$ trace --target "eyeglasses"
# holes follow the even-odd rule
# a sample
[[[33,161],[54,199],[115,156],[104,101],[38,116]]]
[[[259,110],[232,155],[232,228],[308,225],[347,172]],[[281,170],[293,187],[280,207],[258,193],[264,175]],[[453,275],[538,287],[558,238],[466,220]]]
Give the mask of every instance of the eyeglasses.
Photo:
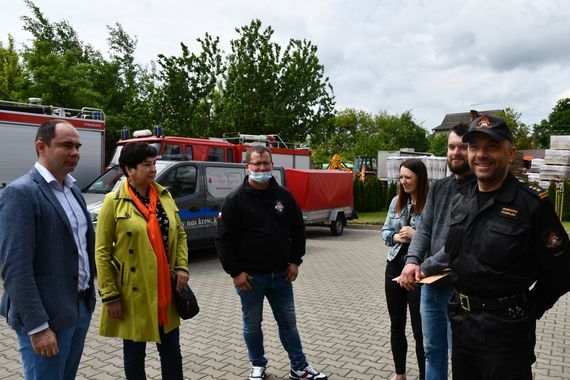
[[[260,162],[249,162],[248,164],[252,166],[257,168],[258,167],[264,166],[267,167],[272,165],[272,162],[268,161],[262,161]]]

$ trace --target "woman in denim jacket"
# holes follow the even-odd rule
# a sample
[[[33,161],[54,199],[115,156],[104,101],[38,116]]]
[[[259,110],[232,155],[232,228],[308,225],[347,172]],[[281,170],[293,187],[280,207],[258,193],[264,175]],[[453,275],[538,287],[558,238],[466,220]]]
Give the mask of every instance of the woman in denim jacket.
[[[399,195],[392,199],[387,217],[382,230],[381,235],[386,244],[391,247],[387,255],[387,261],[385,277],[385,291],[391,326],[391,346],[395,367],[395,374],[391,380],[406,380],[406,366],[407,344],[405,333],[407,308],[409,307],[413,333],[416,344],[416,353],[421,380],[425,378],[425,361],[419,308],[420,304],[420,288],[408,291],[392,279],[399,276],[405,264],[405,257],[426,200],[429,186],[426,167],[420,159],[409,159],[400,164],[399,189]]]

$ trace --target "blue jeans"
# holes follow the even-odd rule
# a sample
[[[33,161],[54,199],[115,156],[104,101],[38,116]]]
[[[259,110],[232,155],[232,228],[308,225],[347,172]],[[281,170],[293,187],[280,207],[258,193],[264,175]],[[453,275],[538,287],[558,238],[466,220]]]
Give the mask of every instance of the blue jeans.
[[[421,295],[420,309],[422,325],[424,350],[426,359],[426,380],[444,380],[448,379],[448,353],[451,348],[451,332],[450,323],[447,310],[449,301],[453,294],[453,287],[436,287],[428,285],[423,285]]]
[[[78,319],[75,325],[64,330],[56,332],[57,343],[59,351],[58,355],[47,357],[38,356],[34,351],[30,338],[27,333],[18,332],[19,349],[22,358],[25,380],[37,379],[46,380],[71,380],[75,379],[77,370],[81,359],[85,339],[91,319],[91,314],[88,310],[85,300],[81,299],[78,302]]]
[[[183,380],[183,372],[182,359],[179,341],[179,327],[165,334],[162,326],[159,326],[159,331],[161,343],[156,345],[160,357],[162,378],[172,380]],[[131,340],[123,340],[124,368],[127,379],[139,380],[146,379],[145,366],[146,346],[146,342],[135,342]]]
[[[265,357],[263,339],[263,333],[261,327],[263,316],[263,303],[266,296],[278,326],[280,340],[288,355],[292,369],[303,369],[307,364],[296,325],[296,317],[294,303],[293,288],[291,283],[285,281],[285,271],[279,271],[268,273],[249,273],[253,277],[249,281],[254,290],[247,292],[236,289],[241,300],[244,326],[243,331],[244,338],[249,354],[249,358],[253,366],[267,367],[267,361]]]

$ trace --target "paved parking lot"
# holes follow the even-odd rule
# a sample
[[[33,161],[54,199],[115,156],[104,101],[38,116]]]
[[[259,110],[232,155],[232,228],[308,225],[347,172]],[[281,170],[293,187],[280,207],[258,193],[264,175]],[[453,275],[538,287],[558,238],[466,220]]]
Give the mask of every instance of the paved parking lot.
[[[389,379],[393,369],[389,341],[389,321],[385,304],[383,284],[386,248],[379,238],[378,231],[347,228],[341,237],[333,237],[327,229],[311,227],[308,231],[308,251],[295,288],[299,329],[309,361],[333,379]],[[198,252],[192,259],[190,283],[196,293],[202,309],[197,317],[181,325],[181,339],[185,376],[189,379],[244,379],[249,372],[247,353],[242,340],[240,306],[230,278],[223,272],[214,251]],[[566,295],[538,324],[535,373],[535,379],[570,379],[570,296]],[[124,379],[122,365],[122,344],[120,340],[100,337],[97,333],[100,309],[98,305],[91,325],[77,379]],[[268,380],[287,378],[289,369],[287,357],[279,342],[276,326],[266,305],[264,322],[265,342],[268,359]],[[0,323],[0,379],[21,379],[20,359],[14,334],[2,319]],[[147,374],[149,379],[160,379],[160,366],[155,346],[147,348]],[[418,374],[413,351],[408,352],[408,379],[416,379]],[[412,339],[410,330],[407,338]]]

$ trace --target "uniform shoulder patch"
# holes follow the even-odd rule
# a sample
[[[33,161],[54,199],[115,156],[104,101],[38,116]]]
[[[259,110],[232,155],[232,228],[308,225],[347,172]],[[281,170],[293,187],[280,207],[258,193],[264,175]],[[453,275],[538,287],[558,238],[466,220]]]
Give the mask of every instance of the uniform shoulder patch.
[[[548,191],[544,189],[539,186],[537,186],[530,184],[522,183],[522,187],[530,193],[542,200],[548,198]]]
[[[560,237],[554,232],[549,232],[547,236],[546,245],[546,247],[551,249],[555,249],[561,246],[562,245],[562,241]],[[562,253],[557,253],[559,254],[555,254],[555,256],[557,256]]]

